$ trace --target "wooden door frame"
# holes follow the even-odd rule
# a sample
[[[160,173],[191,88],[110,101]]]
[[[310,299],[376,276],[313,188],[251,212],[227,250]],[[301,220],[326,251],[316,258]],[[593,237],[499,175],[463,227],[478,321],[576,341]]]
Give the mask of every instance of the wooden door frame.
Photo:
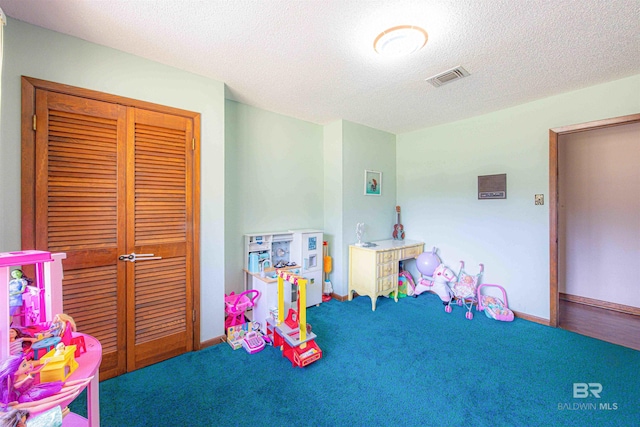
[[[35,168],[35,135],[32,119],[35,113],[35,95],[36,89],[41,89],[79,97],[118,104],[168,114],[186,117],[193,120],[193,136],[195,140],[195,150],[193,158],[193,299],[193,309],[195,313],[195,319],[193,323],[193,350],[201,350],[200,335],[200,187],[201,180],[200,171],[200,113],[180,109],[91,90],[29,77],[22,76],[21,81],[22,108],[21,115],[21,166],[22,170],[21,179],[21,240],[22,250],[35,249],[36,236],[35,211],[36,206],[34,184],[37,172]]]
[[[559,136],[579,132],[587,131],[628,124],[636,122],[640,122],[640,114],[633,114],[614,118],[555,128],[549,130],[549,213],[550,235],[550,315],[549,326],[558,327],[559,323],[559,302],[558,279],[558,260],[559,256],[558,239],[558,200],[559,196],[558,187],[558,144]]]

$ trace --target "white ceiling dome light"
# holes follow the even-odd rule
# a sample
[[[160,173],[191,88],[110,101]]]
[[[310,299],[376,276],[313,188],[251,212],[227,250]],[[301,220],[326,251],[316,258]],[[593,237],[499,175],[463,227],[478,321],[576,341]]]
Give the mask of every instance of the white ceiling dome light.
[[[402,25],[387,29],[378,35],[374,42],[374,48],[377,53],[387,56],[401,56],[410,54],[419,50],[427,43],[428,35],[426,31],[420,27],[408,25]]]

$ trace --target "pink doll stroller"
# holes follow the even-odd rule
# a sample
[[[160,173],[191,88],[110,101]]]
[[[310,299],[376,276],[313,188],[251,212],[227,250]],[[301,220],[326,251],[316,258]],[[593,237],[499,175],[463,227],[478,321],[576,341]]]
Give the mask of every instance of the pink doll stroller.
[[[479,264],[480,270],[478,274],[474,276],[467,274],[464,270],[464,261],[460,261],[461,265],[457,282],[455,282],[451,289],[453,294],[451,299],[445,307],[445,311],[450,314],[452,310],[451,305],[452,301],[454,301],[460,306],[464,305],[467,309],[466,318],[470,320],[473,318],[472,308],[477,302],[477,286],[484,269],[483,264]]]
[[[477,309],[480,311],[484,310],[485,314],[489,317],[501,321],[513,321],[514,317],[513,311],[508,308],[507,298],[505,289],[501,286],[493,284],[482,284],[477,289],[477,303],[478,301]],[[501,290],[504,302],[499,298],[488,295],[482,295],[481,290],[484,287],[494,287]]]
[[[248,290],[236,295],[233,291],[230,295],[225,295],[225,311],[227,314],[225,321],[225,329],[233,326],[245,324],[246,319],[244,314],[247,308],[253,307],[255,304],[255,300],[260,296],[260,292],[257,290]],[[248,296],[252,294],[256,294],[251,297]]]

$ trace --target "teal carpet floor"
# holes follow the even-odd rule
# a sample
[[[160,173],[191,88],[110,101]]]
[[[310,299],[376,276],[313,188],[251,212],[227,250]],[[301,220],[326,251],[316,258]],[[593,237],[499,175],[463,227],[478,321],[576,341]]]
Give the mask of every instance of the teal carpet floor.
[[[305,368],[293,368],[277,348],[270,347],[252,356],[241,349],[234,351],[225,343],[185,355],[100,383],[101,427],[237,426],[638,426],[640,418],[640,352],[573,333],[518,319],[510,323],[494,321],[477,312],[472,320],[465,319],[463,308],[455,306],[452,313],[446,314],[437,295],[424,294],[416,298],[405,298],[396,303],[389,299],[379,297],[377,310],[372,313],[369,297],[359,297],[350,302],[333,301],[308,309],[307,314],[325,357]],[[599,383],[603,387],[598,397],[574,397],[574,383]],[[87,413],[81,398],[72,404],[72,411]],[[577,385],[577,396],[585,395],[584,386]]]

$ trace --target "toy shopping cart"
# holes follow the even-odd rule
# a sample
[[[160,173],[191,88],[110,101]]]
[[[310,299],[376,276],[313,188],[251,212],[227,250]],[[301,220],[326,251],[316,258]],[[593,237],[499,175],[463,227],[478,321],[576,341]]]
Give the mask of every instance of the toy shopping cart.
[[[225,311],[227,315],[225,322],[225,329],[232,326],[241,325],[246,322],[245,311],[255,305],[255,300],[260,296],[260,292],[257,290],[248,290],[238,294],[232,292],[228,295],[225,295]]]

